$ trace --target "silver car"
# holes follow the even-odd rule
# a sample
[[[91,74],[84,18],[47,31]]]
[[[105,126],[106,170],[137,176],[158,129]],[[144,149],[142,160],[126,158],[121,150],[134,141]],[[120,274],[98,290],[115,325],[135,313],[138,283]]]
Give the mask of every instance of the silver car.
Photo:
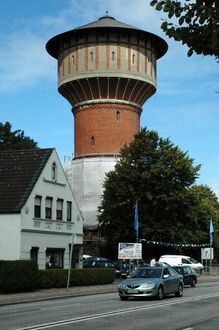
[[[140,267],[130,275],[130,277],[120,283],[118,289],[119,295],[121,300],[126,300],[130,297],[150,297],[154,296],[161,300],[165,295],[174,294],[178,297],[182,297],[183,293],[183,277],[170,267],[158,267]]]

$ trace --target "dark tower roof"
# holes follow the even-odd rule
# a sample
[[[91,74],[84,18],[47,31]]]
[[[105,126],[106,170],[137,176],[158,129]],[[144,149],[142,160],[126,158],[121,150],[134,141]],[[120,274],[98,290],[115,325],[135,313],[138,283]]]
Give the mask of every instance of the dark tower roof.
[[[119,28],[136,29],[136,28],[125,23],[118,21],[113,17],[111,16],[106,15],[101,17],[96,21],[92,22],[77,28],[74,30],[84,29],[104,27]]]
[[[157,58],[161,57],[167,52],[168,46],[166,42],[160,37],[154,34],[137,28],[116,20],[115,18],[107,15],[101,17],[96,21],[90,23],[74,29],[57,35],[49,40],[46,45],[46,48],[49,54],[55,58],[57,58],[59,54],[60,48],[60,43],[62,43],[69,40],[71,37],[76,36],[83,31],[85,32],[91,30],[97,30],[101,29],[106,30],[111,30],[117,31],[122,29],[126,30],[139,32],[145,36],[145,38],[149,37],[154,40],[154,43],[157,54]]]

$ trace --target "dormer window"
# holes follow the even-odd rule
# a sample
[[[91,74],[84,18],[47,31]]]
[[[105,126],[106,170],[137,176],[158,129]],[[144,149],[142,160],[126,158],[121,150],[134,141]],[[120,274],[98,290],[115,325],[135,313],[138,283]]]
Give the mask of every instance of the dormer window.
[[[51,174],[51,179],[55,181],[57,180],[57,166],[55,162],[52,163]]]

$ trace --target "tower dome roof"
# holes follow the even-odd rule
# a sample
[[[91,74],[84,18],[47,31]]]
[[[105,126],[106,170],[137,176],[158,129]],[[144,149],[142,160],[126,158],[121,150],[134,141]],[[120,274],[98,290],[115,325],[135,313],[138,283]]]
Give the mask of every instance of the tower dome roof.
[[[97,20],[93,22],[87,24],[68,31],[57,35],[52,38],[48,41],[46,45],[46,49],[50,55],[57,59],[60,49],[60,42],[70,41],[71,37],[76,36],[83,31],[87,32],[91,30],[104,30],[119,31],[123,30],[128,31],[135,31],[143,34],[146,38],[149,37],[154,40],[154,43],[157,54],[157,58],[161,57],[167,52],[168,46],[166,42],[160,37],[154,34],[137,28],[122,22],[118,21],[113,17],[107,14],[101,17]]]
[[[113,17],[106,14],[106,15],[101,17],[96,21],[92,22],[77,28],[75,30],[87,29],[94,28],[119,28],[132,29],[136,29],[136,28],[125,23],[118,21]]]

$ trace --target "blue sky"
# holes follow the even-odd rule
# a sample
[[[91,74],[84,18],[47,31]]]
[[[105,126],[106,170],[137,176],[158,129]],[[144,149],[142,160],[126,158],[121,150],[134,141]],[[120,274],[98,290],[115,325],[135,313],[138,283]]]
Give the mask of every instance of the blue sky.
[[[166,37],[160,28],[161,18],[165,18],[165,14],[154,10],[147,0],[6,0],[0,0],[0,33],[1,37],[0,60],[0,114],[0,122],[8,121],[13,125],[12,129],[22,129],[26,135],[34,139],[41,148],[55,147],[62,162],[65,156],[71,156],[73,152],[73,117],[70,104],[57,92],[57,72],[56,61],[48,55],[45,49],[46,42],[55,35],[96,20],[108,10],[110,15],[123,22],[159,35],[167,41],[169,49],[166,55],[158,61],[158,81],[157,92],[144,105],[141,120],[141,126],[156,130],[162,138],[169,138],[184,151],[188,151],[190,157],[194,159],[194,165],[202,164],[197,184],[207,184],[219,195],[219,92],[218,70],[219,64],[211,57],[194,56],[187,58],[187,47],[178,42],[172,41]]]

